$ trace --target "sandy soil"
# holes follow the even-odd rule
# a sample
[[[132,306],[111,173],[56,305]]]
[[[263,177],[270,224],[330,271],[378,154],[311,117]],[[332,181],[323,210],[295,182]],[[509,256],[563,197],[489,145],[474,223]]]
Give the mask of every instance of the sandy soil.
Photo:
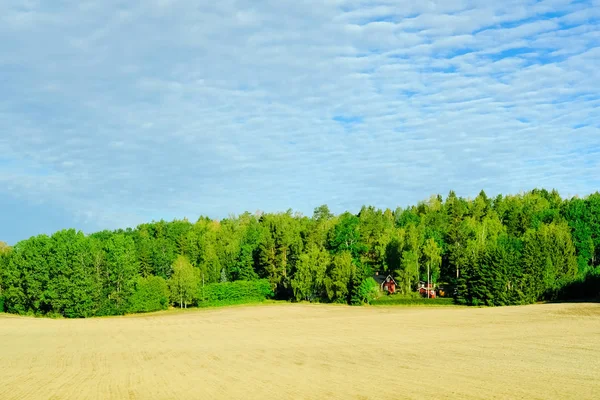
[[[487,309],[461,308],[342,307],[315,305],[275,305],[178,312],[129,317],[76,320],[34,319],[0,315],[0,399],[307,399],[600,399],[600,304],[550,304]]]

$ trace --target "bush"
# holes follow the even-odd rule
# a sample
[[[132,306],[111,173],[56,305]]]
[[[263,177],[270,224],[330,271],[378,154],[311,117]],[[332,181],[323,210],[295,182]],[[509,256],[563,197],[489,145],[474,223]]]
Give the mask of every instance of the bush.
[[[411,293],[410,294],[404,295],[397,294],[388,296],[384,296],[378,299],[372,301],[371,305],[385,305],[412,306],[418,305],[427,306],[438,306],[455,305],[453,298],[425,298],[417,294]]]
[[[378,298],[380,293],[379,290],[379,286],[377,282],[371,277],[369,277],[361,282],[358,288],[358,293],[359,301],[363,303],[370,304],[372,303],[372,301]]]
[[[150,312],[167,309],[169,302],[169,292],[166,281],[162,277],[152,276],[147,278],[137,278],[135,285],[135,290],[133,294],[129,299],[129,304],[128,311],[132,313]]]
[[[0,298],[0,312],[4,312],[4,299],[1,295]]]
[[[258,280],[256,281],[240,281],[217,283],[209,284],[199,289],[199,305],[216,304],[226,304],[241,303],[261,301],[274,296],[269,280]]]

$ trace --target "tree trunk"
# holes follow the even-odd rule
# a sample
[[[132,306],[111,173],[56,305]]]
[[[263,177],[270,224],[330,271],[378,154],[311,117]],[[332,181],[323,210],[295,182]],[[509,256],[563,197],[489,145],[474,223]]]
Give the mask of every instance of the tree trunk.
[[[416,284],[419,285],[420,279],[420,268],[418,259],[417,258],[416,265],[416,270],[417,280]]]
[[[456,277],[458,280],[459,276],[459,264],[457,261],[456,268]],[[462,247],[461,246],[460,243],[457,244],[458,248]]]
[[[287,248],[284,248],[283,253],[283,277],[286,278],[287,278]]]
[[[427,296],[429,299],[430,295],[430,263],[427,263]]]

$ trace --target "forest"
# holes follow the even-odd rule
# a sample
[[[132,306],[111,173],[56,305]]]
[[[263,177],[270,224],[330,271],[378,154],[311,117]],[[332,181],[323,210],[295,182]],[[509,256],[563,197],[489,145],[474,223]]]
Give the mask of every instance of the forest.
[[[439,194],[410,207],[383,210],[365,206],[356,214],[346,212],[334,216],[326,205],[315,208],[312,217],[290,211],[279,213],[247,213],[218,220],[202,217],[194,222],[183,220],[151,222],[123,230],[103,231],[87,235],[72,229],[23,240],[12,247],[0,242],[0,311],[29,315],[63,316],[72,318],[122,314],[201,305],[207,303],[271,297],[282,300],[358,304],[367,303],[376,283],[371,279],[375,272],[390,274],[396,279],[400,293],[414,293],[420,280],[443,283],[453,288],[454,299],[458,304],[496,306],[526,304],[547,300],[590,298],[600,294],[600,192],[581,198],[562,199],[556,190],[536,189],[526,193],[489,198],[483,190],[473,199],[458,197],[452,190],[444,200]]]

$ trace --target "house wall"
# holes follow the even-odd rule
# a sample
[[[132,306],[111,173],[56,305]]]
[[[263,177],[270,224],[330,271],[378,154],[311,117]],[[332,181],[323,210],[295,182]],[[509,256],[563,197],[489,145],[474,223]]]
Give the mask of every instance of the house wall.
[[[389,292],[390,293],[395,293],[396,290],[395,285],[393,282],[385,282],[383,285],[383,289]]]

